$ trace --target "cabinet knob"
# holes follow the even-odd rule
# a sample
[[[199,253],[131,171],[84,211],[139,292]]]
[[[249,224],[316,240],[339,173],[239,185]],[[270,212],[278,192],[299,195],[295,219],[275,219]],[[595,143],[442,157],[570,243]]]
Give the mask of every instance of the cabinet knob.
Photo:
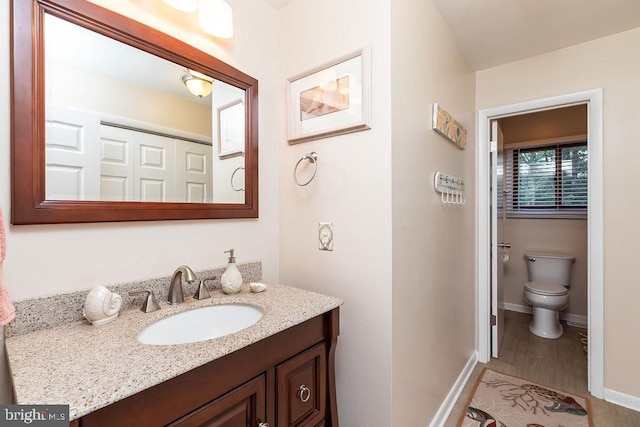
[[[258,427],[269,427],[269,424],[265,422],[262,422],[258,424]]]
[[[306,385],[301,385],[298,392],[299,396],[299,399],[304,403],[305,403],[310,399],[311,393],[310,389],[305,386]]]

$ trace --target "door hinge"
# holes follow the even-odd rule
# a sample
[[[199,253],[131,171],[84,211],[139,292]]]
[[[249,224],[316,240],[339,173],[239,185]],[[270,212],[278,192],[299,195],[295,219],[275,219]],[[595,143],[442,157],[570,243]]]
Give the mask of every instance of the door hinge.
[[[490,141],[490,152],[497,152],[497,141]]]
[[[497,319],[496,315],[494,315],[492,314],[490,319],[491,323],[491,326],[496,326],[497,324]]]

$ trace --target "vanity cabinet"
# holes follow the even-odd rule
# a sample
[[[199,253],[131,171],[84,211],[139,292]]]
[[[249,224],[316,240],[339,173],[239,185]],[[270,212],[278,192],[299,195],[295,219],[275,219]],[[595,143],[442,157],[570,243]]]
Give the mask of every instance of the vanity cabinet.
[[[339,309],[336,308],[192,370],[79,418],[79,427],[139,425],[150,426],[181,426],[258,427],[338,427],[338,422],[335,389],[335,350],[339,328]]]

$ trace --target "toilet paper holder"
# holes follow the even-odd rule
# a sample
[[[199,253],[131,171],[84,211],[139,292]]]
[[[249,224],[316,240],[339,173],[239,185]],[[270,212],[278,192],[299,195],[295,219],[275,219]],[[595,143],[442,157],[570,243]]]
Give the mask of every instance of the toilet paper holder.
[[[505,263],[509,261],[510,260],[510,256],[507,250],[511,248],[511,243],[502,242],[495,245],[499,248],[502,248],[502,253],[500,257],[503,263]]]

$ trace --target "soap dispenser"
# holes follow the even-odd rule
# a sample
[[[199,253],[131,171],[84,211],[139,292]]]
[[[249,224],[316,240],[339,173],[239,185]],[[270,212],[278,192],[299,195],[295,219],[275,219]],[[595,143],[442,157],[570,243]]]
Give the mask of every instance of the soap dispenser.
[[[224,252],[230,254],[228,263],[227,267],[225,271],[221,277],[221,281],[222,291],[226,294],[232,294],[240,292],[241,287],[243,283],[243,279],[240,272],[237,267],[235,263],[236,259],[234,255],[234,248]]]

